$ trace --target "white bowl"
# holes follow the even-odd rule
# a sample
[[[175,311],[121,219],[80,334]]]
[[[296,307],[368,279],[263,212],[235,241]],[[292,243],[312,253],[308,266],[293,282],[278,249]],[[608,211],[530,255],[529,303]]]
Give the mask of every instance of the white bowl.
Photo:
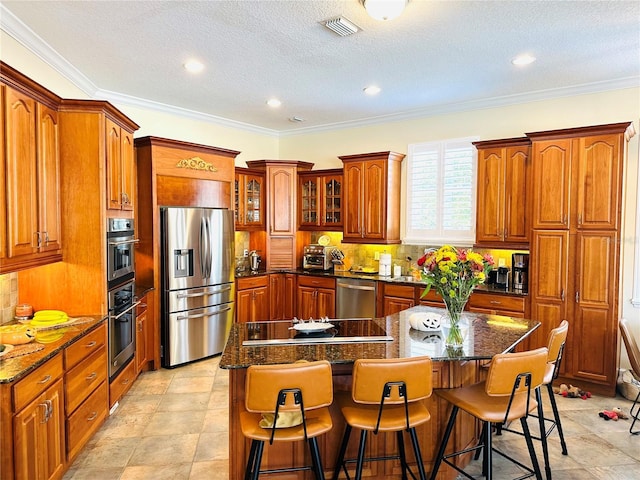
[[[441,315],[436,313],[430,312],[417,312],[413,313],[409,316],[409,321],[411,328],[421,331],[432,331],[440,329],[441,319]]]

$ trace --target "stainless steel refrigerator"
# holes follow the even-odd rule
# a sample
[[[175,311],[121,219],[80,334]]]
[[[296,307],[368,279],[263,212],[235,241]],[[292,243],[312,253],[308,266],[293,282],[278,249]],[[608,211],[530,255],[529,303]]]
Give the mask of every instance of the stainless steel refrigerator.
[[[161,316],[162,366],[173,367],[221,353],[223,349],[234,318],[234,300],[235,296],[234,275],[234,220],[233,211],[222,209],[165,207],[161,209],[162,275],[163,286]]]

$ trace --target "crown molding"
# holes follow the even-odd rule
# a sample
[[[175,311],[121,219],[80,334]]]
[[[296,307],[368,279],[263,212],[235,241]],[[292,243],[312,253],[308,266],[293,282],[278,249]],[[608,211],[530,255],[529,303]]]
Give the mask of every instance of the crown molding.
[[[74,85],[90,97],[93,97],[98,90],[97,86],[63,57],[52,48],[40,37],[27,26],[10,11],[4,5],[0,4],[0,28],[10,36],[20,43],[38,57],[67,79]]]

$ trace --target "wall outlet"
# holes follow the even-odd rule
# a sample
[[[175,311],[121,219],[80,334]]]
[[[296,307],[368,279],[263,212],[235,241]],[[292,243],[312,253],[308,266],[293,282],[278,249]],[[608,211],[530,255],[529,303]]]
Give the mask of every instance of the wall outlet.
[[[244,249],[243,251],[243,255],[244,257],[248,257],[249,252],[248,249]]]
[[[374,251],[374,260],[379,261],[380,254],[377,250],[375,253]]]

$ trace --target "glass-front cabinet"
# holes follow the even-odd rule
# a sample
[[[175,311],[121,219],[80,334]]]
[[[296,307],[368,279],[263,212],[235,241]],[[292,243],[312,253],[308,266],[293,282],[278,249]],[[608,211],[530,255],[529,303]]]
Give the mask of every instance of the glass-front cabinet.
[[[332,169],[330,170],[323,170],[300,172],[298,176],[298,206],[299,230],[341,230],[343,225],[342,210],[342,188],[343,180],[342,169]]]
[[[265,189],[264,172],[241,168],[235,168],[235,175],[234,199],[235,225],[236,230],[259,230],[265,228]]]

